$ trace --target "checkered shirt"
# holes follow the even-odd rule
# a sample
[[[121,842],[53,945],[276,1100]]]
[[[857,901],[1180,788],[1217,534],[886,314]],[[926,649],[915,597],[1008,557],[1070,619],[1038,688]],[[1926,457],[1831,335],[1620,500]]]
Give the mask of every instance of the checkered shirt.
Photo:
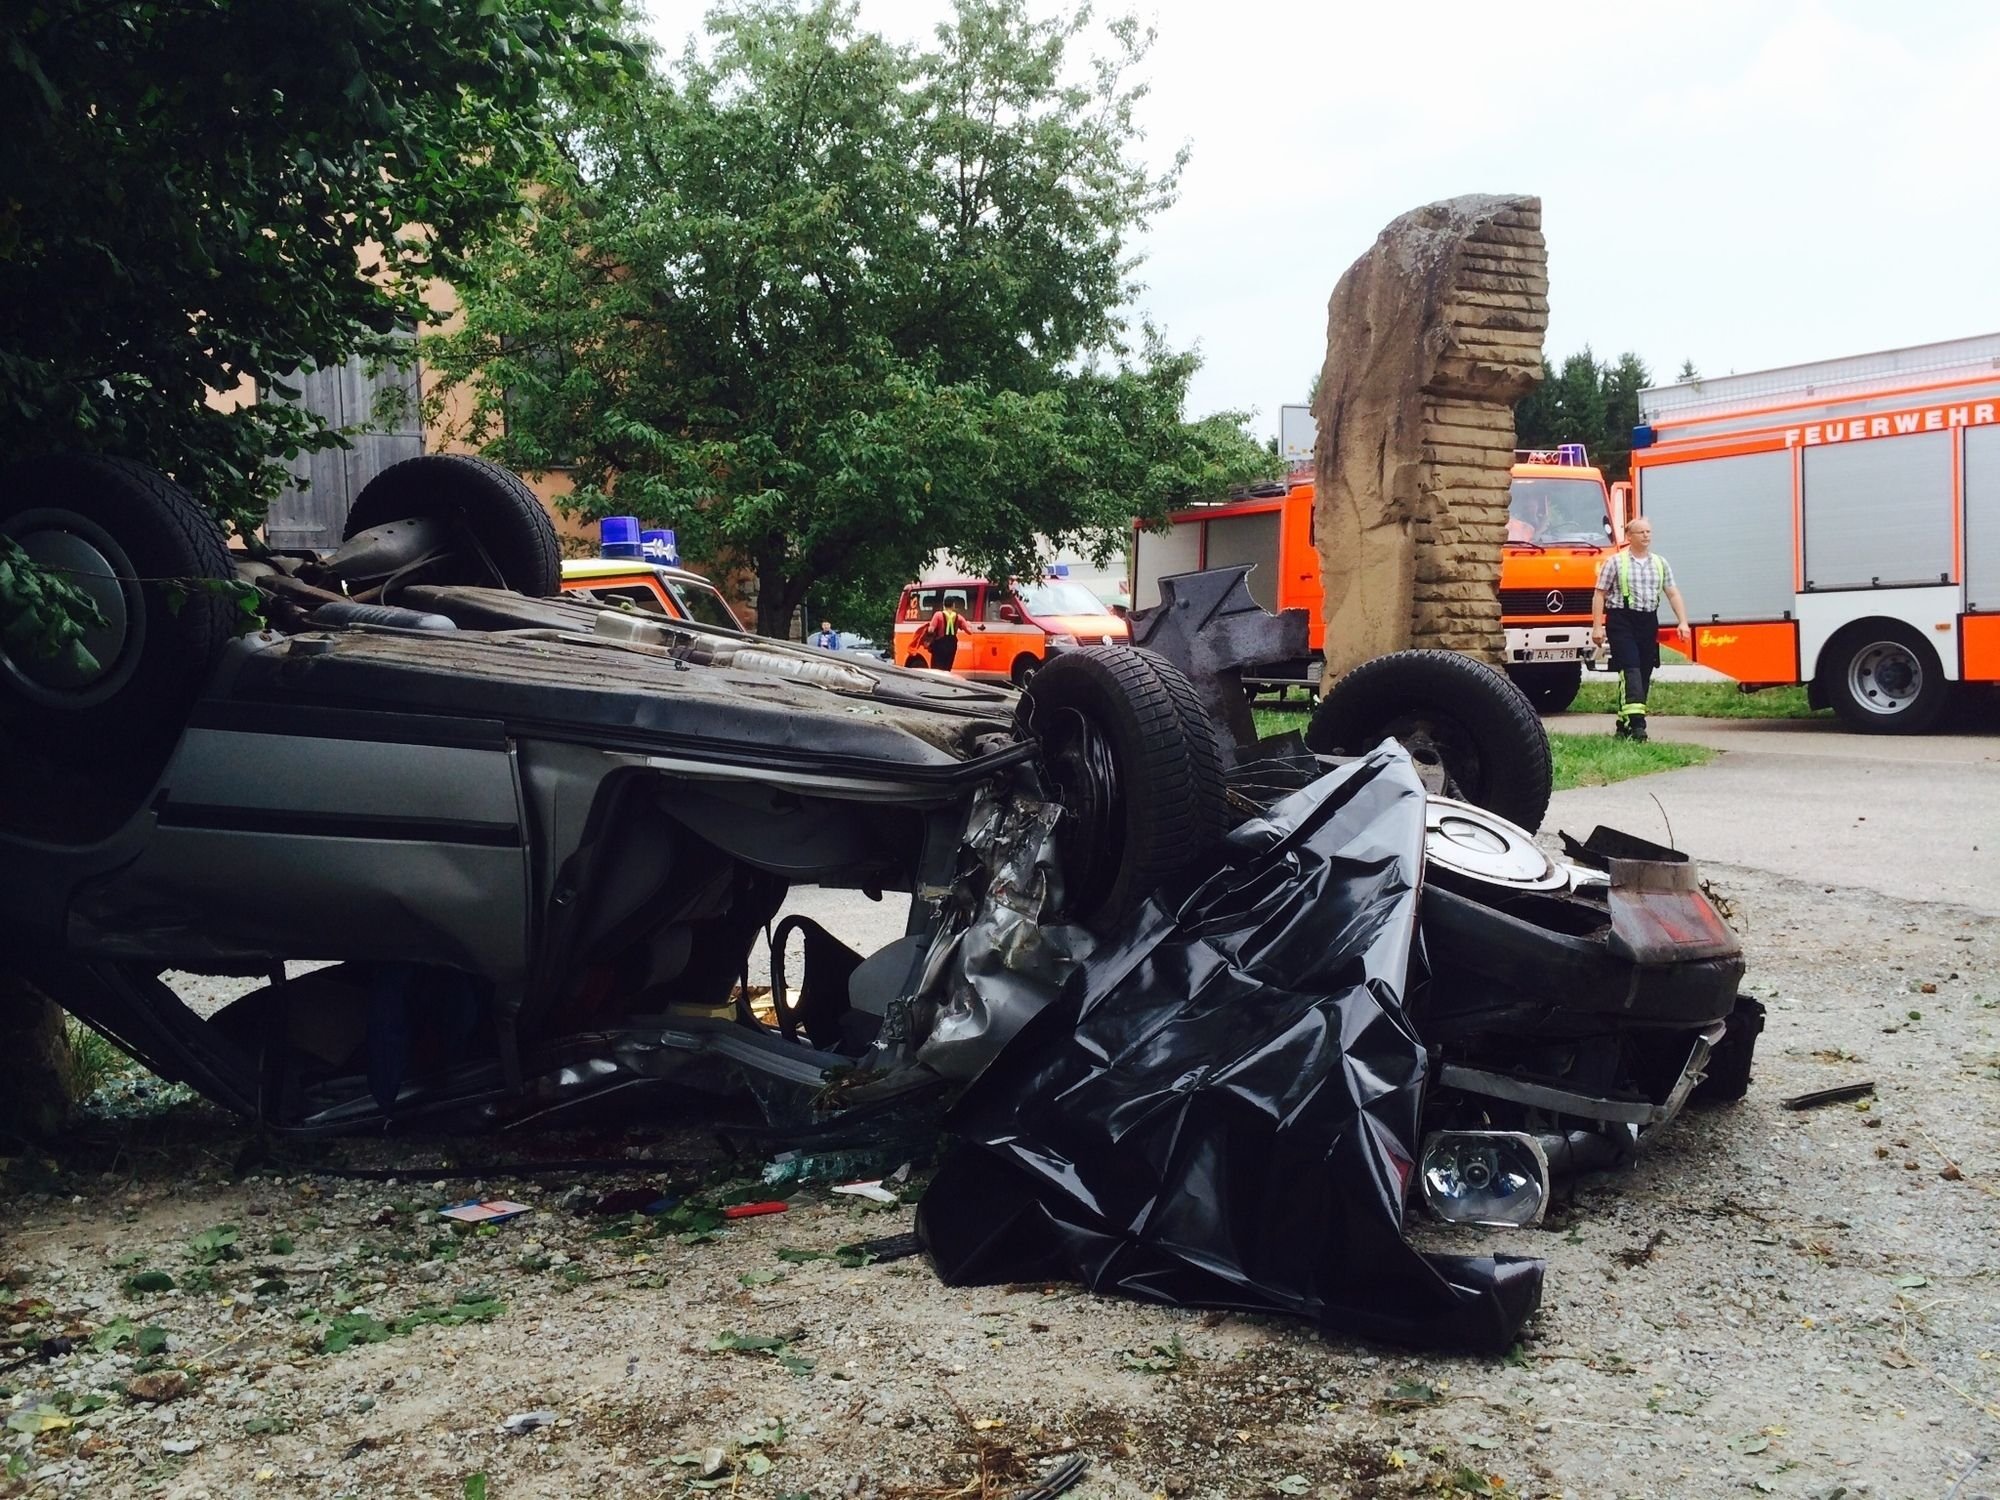
[[[1607,608],[1627,608],[1647,612],[1657,612],[1666,589],[1675,585],[1673,570],[1664,557],[1656,553],[1640,558],[1621,552],[1606,559],[1599,572],[1595,587],[1604,592]],[[1621,558],[1628,558],[1631,598],[1625,599],[1619,576]]]

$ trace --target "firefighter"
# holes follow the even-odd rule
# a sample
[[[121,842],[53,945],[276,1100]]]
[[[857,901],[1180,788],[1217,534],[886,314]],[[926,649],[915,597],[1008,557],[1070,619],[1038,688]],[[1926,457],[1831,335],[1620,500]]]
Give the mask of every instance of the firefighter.
[[[1623,693],[1614,735],[1639,741],[1647,740],[1647,702],[1652,674],[1659,667],[1658,608],[1663,596],[1674,610],[1679,639],[1685,648],[1691,637],[1685,606],[1667,559],[1651,551],[1652,529],[1650,521],[1642,517],[1633,519],[1625,529],[1626,547],[1605,560],[1599,572],[1592,600],[1592,640],[1598,646],[1609,641],[1612,670],[1623,674]]]
[[[952,670],[963,626],[963,596],[952,594],[945,596],[942,606],[919,632],[913,644],[913,649],[922,650],[928,643],[931,664],[935,669],[948,672]]]

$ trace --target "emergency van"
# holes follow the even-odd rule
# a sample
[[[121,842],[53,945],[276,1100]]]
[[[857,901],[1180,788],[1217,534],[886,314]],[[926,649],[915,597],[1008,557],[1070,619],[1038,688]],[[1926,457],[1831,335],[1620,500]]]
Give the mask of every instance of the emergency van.
[[[1614,540],[1606,484],[1580,443],[1546,450],[1519,450],[1510,473],[1510,515],[1499,583],[1507,671],[1541,710],[1553,712],[1567,708],[1580,687],[1583,665],[1590,656],[1590,608],[1596,570]],[[1285,481],[1171,514],[1164,529],[1134,528],[1132,606],[1141,610],[1158,604],[1163,576],[1253,563],[1247,582],[1253,598],[1272,612],[1299,607],[1309,614],[1309,654],[1300,660],[1262,665],[1243,678],[1254,689],[1318,684],[1324,643],[1323,591],[1313,534],[1314,478],[1310,467],[1300,466]]]
[[[1848,725],[1869,732],[1918,732],[1933,726],[1957,682],[2000,682],[2000,334],[1655,388],[1642,392],[1633,453],[1634,507],[1653,521],[1657,549],[1670,559],[1691,618],[1693,659],[1751,687],[1806,683],[1813,705],[1834,708]]]
[[[606,517],[600,524],[600,556],[561,562],[561,591],[599,602],[619,604],[742,634],[742,623],[715,585],[698,574],[679,568],[674,533],[667,530],[641,531],[635,517]]]
[[[978,679],[1024,685],[1055,648],[1085,645],[1123,645],[1129,641],[1128,625],[1088,588],[1063,576],[998,585],[954,575],[933,575],[905,587],[899,602],[894,627],[894,659],[907,667],[929,667],[928,651],[916,643],[923,626],[948,604],[963,616],[952,673]]]

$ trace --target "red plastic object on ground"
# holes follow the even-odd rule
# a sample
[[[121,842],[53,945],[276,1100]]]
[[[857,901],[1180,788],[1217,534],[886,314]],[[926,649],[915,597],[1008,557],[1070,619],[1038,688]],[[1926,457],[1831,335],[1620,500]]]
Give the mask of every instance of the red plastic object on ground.
[[[789,1206],[781,1200],[765,1202],[742,1204],[728,1207],[722,1210],[724,1219],[737,1219],[785,1212]]]

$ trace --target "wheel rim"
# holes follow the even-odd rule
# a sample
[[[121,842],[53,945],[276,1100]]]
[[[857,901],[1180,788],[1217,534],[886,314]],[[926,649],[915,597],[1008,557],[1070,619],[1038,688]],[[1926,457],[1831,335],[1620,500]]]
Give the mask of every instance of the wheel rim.
[[[1907,711],[1916,701],[1924,688],[1924,668],[1916,653],[1899,641],[1880,641],[1866,646],[1849,660],[1848,685],[1852,699],[1869,712],[1888,717]]]
[[[1394,718],[1382,728],[1381,735],[1396,739],[1405,748],[1428,792],[1475,802],[1483,788],[1483,772],[1476,742],[1460,722],[1436,713],[1415,713]]]
[[[1053,834],[1061,865],[1067,915],[1080,917],[1091,913],[1107,896],[1122,864],[1124,845],[1124,800],[1114,754],[1107,738],[1077,710],[1063,709],[1051,714],[1042,738],[1043,766],[1063,814]]]
[[[65,651],[45,657],[32,641],[9,648],[0,645],[0,670],[19,694],[44,706],[73,710],[91,707],[111,697],[130,679],[145,641],[145,603],[128,554],[100,526],[75,513],[49,507],[12,517],[5,528],[30,560],[73,583],[95,603],[105,623],[86,627],[79,641],[95,660],[94,667],[81,667]]]

